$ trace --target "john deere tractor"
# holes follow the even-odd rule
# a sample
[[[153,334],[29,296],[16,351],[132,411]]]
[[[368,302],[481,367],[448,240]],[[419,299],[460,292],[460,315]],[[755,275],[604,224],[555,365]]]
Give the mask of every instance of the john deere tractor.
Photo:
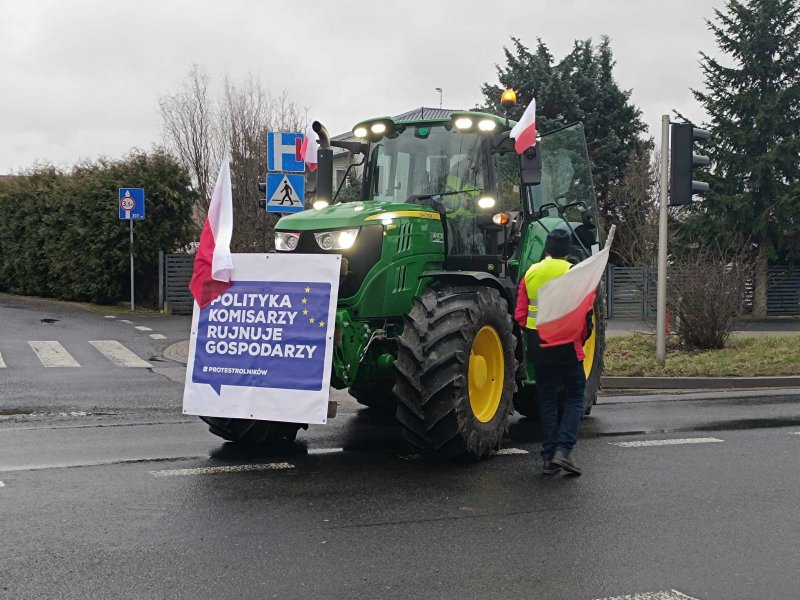
[[[394,410],[407,440],[422,451],[440,457],[466,456],[483,459],[500,446],[513,410],[534,418],[536,411],[535,370],[526,359],[526,337],[513,318],[518,282],[531,264],[542,259],[546,233],[558,227],[570,232],[573,262],[588,257],[599,243],[596,206],[582,125],[577,124],[542,135],[535,146],[518,156],[509,135],[513,121],[475,111],[458,111],[443,119],[398,121],[385,117],[362,121],[353,128],[355,141],[331,141],[324,126],[314,123],[320,142],[315,209],[282,217],[275,228],[276,252],[342,255],[333,356],[332,387],[348,390],[362,404]],[[206,418],[213,432],[231,441],[248,442],[294,439],[300,424],[231,419]],[[359,200],[339,202],[332,188],[332,146],[350,151],[363,176]],[[598,303],[594,310],[595,331],[586,343],[586,414],[596,401],[604,352],[604,315]]]

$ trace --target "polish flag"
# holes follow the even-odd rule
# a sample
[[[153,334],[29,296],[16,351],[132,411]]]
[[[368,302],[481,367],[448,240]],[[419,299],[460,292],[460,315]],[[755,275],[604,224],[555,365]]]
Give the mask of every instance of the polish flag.
[[[301,147],[301,156],[311,171],[315,171],[317,168],[318,159],[317,158],[319,136],[313,129],[313,121],[308,124]]]
[[[192,278],[189,287],[198,305],[202,308],[206,306],[231,286],[231,278],[233,266],[230,248],[233,224],[232,191],[229,161],[230,157],[226,155],[221,166],[215,186],[195,258]]]
[[[515,150],[517,154],[521,154],[536,143],[536,123],[535,119],[536,105],[535,99],[533,99],[524,112],[520,120],[512,129],[509,136],[515,140]]]
[[[611,245],[615,231],[615,226],[611,226],[604,249],[574,266],[563,275],[541,286],[538,291],[538,310],[536,327],[544,348],[569,343],[579,340],[585,324],[586,315],[593,307],[598,287],[607,264]]]

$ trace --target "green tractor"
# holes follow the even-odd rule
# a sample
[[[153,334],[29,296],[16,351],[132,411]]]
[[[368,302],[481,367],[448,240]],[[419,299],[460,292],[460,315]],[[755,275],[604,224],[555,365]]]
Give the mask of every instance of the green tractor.
[[[393,409],[407,441],[427,454],[447,458],[465,455],[481,460],[500,447],[513,409],[531,418],[536,416],[535,371],[526,358],[526,337],[513,318],[518,282],[531,264],[542,259],[546,234],[555,227],[569,230],[573,244],[572,261],[586,259],[600,243],[597,212],[582,124],[576,124],[541,136],[536,145],[520,156],[515,153],[509,120],[481,112],[458,111],[443,119],[402,121],[382,117],[361,122],[352,130],[358,141],[331,141],[322,125],[314,123],[320,142],[315,209],[280,218],[274,236],[277,253],[335,253],[343,256],[337,305],[331,386],[348,390],[363,405]],[[206,418],[213,432],[229,440],[248,443],[295,438],[300,424],[233,419]],[[603,364],[605,326],[601,294],[597,294],[594,334],[586,341],[586,414],[596,401]],[[338,203],[332,188],[332,145],[362,158],[350,166],[362,166],[361,198]]]

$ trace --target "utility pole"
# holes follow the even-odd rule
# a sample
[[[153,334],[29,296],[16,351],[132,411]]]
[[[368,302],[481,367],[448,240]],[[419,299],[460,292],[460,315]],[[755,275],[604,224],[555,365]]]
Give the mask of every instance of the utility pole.
[[[660,165],[659,233],[657,289],[656,352],[656,359],[659,364],[664,364],[666,356],[666,298],[667,276],[667,219],[669,168],[669,142],[670,122],[669,115],[662,115],[662,135]]]
[[[441,110],[442,106],[442,97],[443,89],[440,87],[436,87],[435,89],[438,93],[439,91],[440,99],[440,105],[439,107]]]

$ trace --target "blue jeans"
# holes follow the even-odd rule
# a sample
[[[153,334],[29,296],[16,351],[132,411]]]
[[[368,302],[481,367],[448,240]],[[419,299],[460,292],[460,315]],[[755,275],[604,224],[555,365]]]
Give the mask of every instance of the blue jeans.
[[[569,454],[577,441],[581,421],[585,408],[585,376],[582,362],[566,365],[536,365],[536,383],[538,394],[538,405],[542,437],[542,457],[545,462],[550,462],[557,449]],[[562,386],[564,388],[566,399],[562,415],[559,422],[559,390]]]

